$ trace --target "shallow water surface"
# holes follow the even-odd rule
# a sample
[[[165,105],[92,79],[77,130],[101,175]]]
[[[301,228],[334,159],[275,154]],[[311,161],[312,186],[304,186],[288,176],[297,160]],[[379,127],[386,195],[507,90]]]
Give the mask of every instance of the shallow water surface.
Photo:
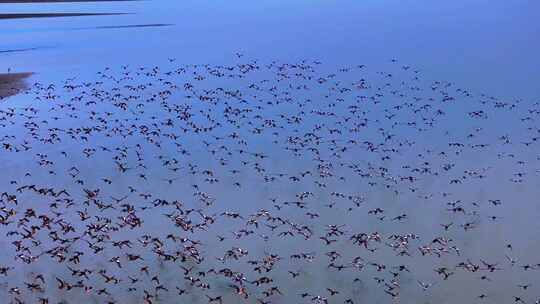
[[[0,66],[13,72],[34,72],[25,91],[0,102],[1,162],[0,241],[5,249],[0,255],[0,294],[13,303],[240,303],[533,303],[538,300],[540,231],[538,202],[540,165],[538,113],[539,42],[533,38],[538,29],[536,2],[473,1],[438,4],[415,1],[317,2],[218,2],[137,1],[128,2],[29,4],[2,4],[2,13],[122,13],[126,15],[0,20]]]

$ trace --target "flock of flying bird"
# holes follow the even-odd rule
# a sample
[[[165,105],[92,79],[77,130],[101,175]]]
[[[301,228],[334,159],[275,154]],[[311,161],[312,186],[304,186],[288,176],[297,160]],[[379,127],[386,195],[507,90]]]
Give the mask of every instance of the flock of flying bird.
[[[288,303],[540,303],[540,256],[535,254],[537,240],[518,237],[521,233],[534,236],[538,224],[513,216],[514,201],[496,196],[497,188],[513,197],[534,190],[537,174],[540,103],[503,100],[457,87],[449,82],[424,80],[421,72],[392,59],[381,73],[361,64],[337,69],[315,61],[261,63],[238,56],[239,63],[227,65],[178,65],[173,58],[160,67],[124,67],[99,71],[94,80],[69,79],[61,84],[36,83],[21,94],[0,103],[0,156],[2,163],[0,206],[0,228],[4,250],[0,256],[0,291],[6,303]],[[524,225],[533,232],[520,231]]]

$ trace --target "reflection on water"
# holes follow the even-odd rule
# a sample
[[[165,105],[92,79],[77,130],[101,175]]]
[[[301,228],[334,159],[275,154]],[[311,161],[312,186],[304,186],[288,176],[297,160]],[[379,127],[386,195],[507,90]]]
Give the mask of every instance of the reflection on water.
[[[139,1],[124,3],[6,4],[5,13],[69,13],[126,12],[130,15],[0,21],[0,49],[33,51],[0,53],[3,83],[14,86],[17,71],[34,71],[27,91],[0,102],[1,151],[0,232],[5,250],[0,254],[0,292],[8,302],[45,303],[365,303],[533,303],[540,298],[537,287],[540,261],[535,253],[540,247],[537,198],[539,171],[538,87],[533,83],[538,71],[537,42],[526,39],[537,27],[529,16],[536,6],[480,1],[424,5],[386,1],[327,3],[249,3]],[[491,38],[494,23],[498,25],[497,37]]]

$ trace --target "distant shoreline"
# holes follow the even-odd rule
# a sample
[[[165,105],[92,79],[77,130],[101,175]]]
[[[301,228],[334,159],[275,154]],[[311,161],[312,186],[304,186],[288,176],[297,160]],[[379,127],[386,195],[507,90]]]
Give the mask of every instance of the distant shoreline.
[[[0,0],[0,3],[5,4],[11,3],[15,4],[20,3],[53,3],[70,2],[74,3],[79,2],[115,2],[140,1],[138,0]]]
[[[90,16],[98,16],[119,15],[123,15],[127,13],[8,13],[6,14],[0,14],[0,20],[11,19],[16,19],[39,18],[45,18],[66,17]]]
[[[24,52],[31,51],[39,49],[38,47],[33,47],[33,48],[15,49],[0,50],[0,54],[13,53],[20,52]]]
[[[26,89],[28,86],[25,80],[34,73],[10,73],[8,74],[0,74],[0,100],[17,94],[22,90]]]

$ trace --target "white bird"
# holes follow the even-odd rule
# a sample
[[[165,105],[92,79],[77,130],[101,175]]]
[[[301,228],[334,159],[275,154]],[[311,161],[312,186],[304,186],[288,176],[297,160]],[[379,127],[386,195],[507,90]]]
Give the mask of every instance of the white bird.
[[[421,288],[425,291],[426,291],[431,287],[436,284],[434,283],[426,283],[421,281],[417,281]]]

